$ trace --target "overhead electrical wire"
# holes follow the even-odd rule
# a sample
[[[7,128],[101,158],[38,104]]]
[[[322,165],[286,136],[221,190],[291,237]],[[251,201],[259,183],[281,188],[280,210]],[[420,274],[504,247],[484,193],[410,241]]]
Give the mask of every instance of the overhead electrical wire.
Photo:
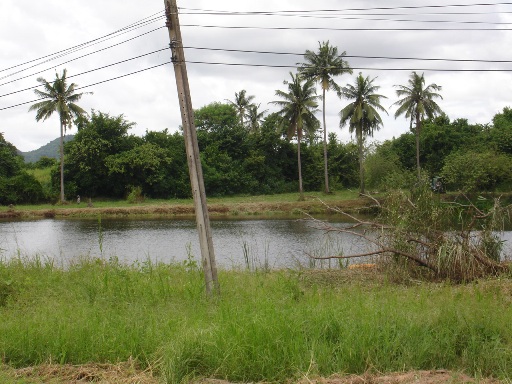
[[[457,59],[435,58],[404,57],[378,56],[347,55],[340,55],[344,58],[351,58],[374,59],[397,60],[406,60],[429,61],[436,61],[459,62],[470,62],[493,63],[512,63],[512,60],[497,60],[475,59]],[[187,46],[183,46],[184,49],[200,50],[219,51],[231,52],[264,54],[283,55],[304,56],[304,53],[282,52],[268,51],[246,50],[237,49],[215,48],[201,47]]]
[[[166,16],[163,15],[158,17],[153,16],[163,12],[159,12],[154,14],[108,34],[88,41],[63,50],[58,51],[51,54],[6,68],[0,70],[2,72],[32,63],[45,59],[47,60],[14,73],[15,74],[52,60],[89,47],[111,39],[140,28],[162,19]],[[5,76],[0,79],[6,78]]]
[[[512,30],[512,28],[339,28],[317,27],[270,27],[181,24],[182,27],[237,29],[280,30],[324,30],[347,31],[505,31]],[[327,10],[259,12],[229,12],[180,8],[180,13],[182,9],[195,11],[216,12],[220,15],[275,15],[286,14],[298,16],[299,13],[355,11],[413,9],[428,9],[457,7],[512,5],[512,2],[497,3],[461,4],[417,6],[391,7],[360,8]],[[135,29],[148,25],[165,17],[164,15],[153,17],[164,12],[159,12],[126,27],[106,35],[55,53],[1,70],[1,72],[41,60],[49,59],[30,68],[70,53],[95,45]],[[452,59],[402,57],[368,56],[345,55],[344,58],[353,58],[387,60],[407,60],[487,63],[511,63],[512,61],[506,60]],[[512,72],[512,69],[459,69],[437,68],[397,68],[351,67],[355,70],[406,71],[473,72]],[[249,63],[236,63],[187,60],[186,62],[191,64],[281,68],[296,68],[298,65],[280,65]],[[262,51],[198,47],[183,47],[188,49],[248,53],[303,56],[299,53]],[[445,20],[435,21],[355,18],[351,16],[342,18],[371,21],[404,21],[448,23],[452,22],[461,23],[503,25],[512,23],[498,23],[478,21],[451,21]],[[62,65],[114,47],[165,27],[165,25],[124,41],[61,63]],[[167,62],[78,88],[83,89],[129,76],[171,63]],[[138,58],[169,49],[165,48],[159,50],[86,71],[68,77],[74,77],[123,63]],[[0,111],[42,100],[39,99],[1,108]],[[36,86],[1,95],[1,97],[10,95],[39,87]],[[32,74],[0,85],[0,86],[35,75]],[[322,18],[317,15],[302,15],[314,18]],[[483,14],[475,13],[461,12],[461,14]],[[13,75],[11,74],[0,78],[0,80]],[[377,14],[369,16],[379,16],[385,14]],[[35,74],[46,71],[49,68]]]
[[[382,7],[353,8],[337,9],[304,10],[277,10],[272,12],[279,13],[309,13],[330,12],[353,11],[387,10],[408,9],[441,9],[454,7],[459,8],[466,7],[485,6],[489,6],[512,5],[512,2],[496,2],[492,3],[484,3],[462,4],[454,4],[432,5],[408,6]],[[179,7],[180,10],[200,11],[209,12],[217,12],[236,13],[236,11],[223,11],[207,9],[193,8]],[[267,12],[269,11],[253,11],[254,14]]]
[[[73,75],[67,76],[68,80],[70,78],[76,77],[103,69],[124,63],[146,56],[168,50],[171,48],[165,48],[154,51],[127,59],[123,60],[86,71]],[[30,87],[0,95],[0,98],[14,94],[37,88],[42,85],[37,85]]]
[[[0,87],[20,80],[42,73],[52,68],[54,68],[85,57],[107,50],[138,38],[158,30],[166,27],[160,27],[144,33],[118,43],[112,45],[86,54],[56,65],[53,65],[49,68],[44,69],[34,73],[0,84]],[[0,80],[6,78],[4,77],[0,79]]]
[[[308,15],[270,14],[259,14],[262,16],[276,16],[291,17],[312,18],[317,19],[346,20],[369,21],[401,22],[418,23],[436,24],[434,23],[467,24],[474,24],[497,25],[511,25],[512,23],[508,22],[475,21],[453,20],[430,20],[408,19],[401,19],[379,18],[358,17],[352,16],[314,16]],[[223,14],[214,14],[217,15],[225,15]]]
[[[122,78],[137,74],[146,71],[159,67],[170,64],[172,62],[170,61],[163,63],[159,64],[139,70],[104,80],[98,82],[75,88],[75,90],[78,90],[92,87],[93,86],[101,84]],[[32,103],[45,100],[45,98],[39,98],[37,99],[20,103],[6,107],[0,108],[0,112],[1,111]]]
[[[373,31],[377,32],[390,31],[511,31],[512,28],[355,28],[347,27],[343,28],[325,27],[270,27],[248,26],[237,26],[215,25],[187,24],[181,24],[181,27],[209,28],[226,29],[235,29],[242,30],[246,29],[265,30],[315,30],[338,31]]]

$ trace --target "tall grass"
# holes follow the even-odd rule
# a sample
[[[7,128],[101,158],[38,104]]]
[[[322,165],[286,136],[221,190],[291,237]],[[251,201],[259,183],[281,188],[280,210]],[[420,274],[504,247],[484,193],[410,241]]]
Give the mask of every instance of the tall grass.
[[[346,283],[344,279],[311,279],[308,272],[280,271],[266,272],[220,271],[221,298],[208,301],[204,296],[202,275],[194,263],[166,265],[141,262],[128,266],[115,260],[82,259],[66,270],[56,268],[51,262],[35,258],[31,260],[13,260],[0,262],[0,290],[10,287],[0,308],[0,353],[4,362],[17,367],[52,361],[61,363],[118,362],[134,357],[142,364],[155,366],[167,382],[178,383],[197,376],[215,377],[235,381],[282,381],[307,375],[342,373],[362,373],[370,369],[382,372],[412,369],[446,369],[461,370],[474,375],[512,377],[511,280],[482,281],[478,284],[456,286],[425,283],[410,287],[379,283]],[[331,277],[348,271],[331,272]]]

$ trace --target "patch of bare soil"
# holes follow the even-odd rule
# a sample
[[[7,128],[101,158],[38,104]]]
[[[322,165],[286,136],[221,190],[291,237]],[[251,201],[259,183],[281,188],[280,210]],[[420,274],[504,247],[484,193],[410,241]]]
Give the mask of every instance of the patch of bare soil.
[[[503,382],[492,378],[474,379],[462,373],[453,372],[444,370],[434,370],[432,371],[414,371],[408,372],[387,374],[383,375],[375,374],[353,375],[336,375],[326,378],[304,378],[296,384],[444,384],[448,383],[453,384],[498,384]],[[201,384],[232,384],[222,380],[204,379],[199,382]]]
[[[501,382],[499,380],[490,378],[482,379],[474,379],[462,373],[451,372],[444,370],[435,370],[431,371],[418,371],[399,373],[395,373],[384,375],[367,374],[359,376],[358,375],[342,376],[332,376],[328,378],[322,378],[313,380],[309,379],[302,380],[299,384],[411,384],[415,383],[422,384],[441,384],[449,383],[456,384],[463,383],[496,384]]]

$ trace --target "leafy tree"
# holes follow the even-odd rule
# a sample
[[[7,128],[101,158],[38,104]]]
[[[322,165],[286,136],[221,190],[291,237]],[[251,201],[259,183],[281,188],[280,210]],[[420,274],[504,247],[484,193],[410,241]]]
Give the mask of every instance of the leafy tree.
[[[74,140],[66,144],[65,148],[67,161],[66,174],[71,184],[76,186],[77,193],[84,196],[97,196],[122,197],[126,187],[123,183],[125,178],[118,174],[110,175],[106,160],[109,156],[128,151],[143,143],[142,138],[129,135],[128,131],[135,124],[126,121],[122,115],[113,118],[108,114],[93,111],[91,118],[81,122],[78,132],[75,136]]]
[[[420,135],[423,121],[425,117],[430,119],[442,113],[440,108],[434,100],[443,97],[435,91],[439,91],[443,88],[433,83],[424,88],[425,82],[424,73],[420,77],[416,72],[412,72],[408,81],[408,85],[396,85],[397,88],[396,92],[397,96],[402,98],[392,105],[398,105],[398,109],[395,113],[395,118],[403,115],[410,120],[411,131],[413,121],[415,122],[416,150],[416,162],[418,177],[418,181],[420,178]]]
[[[317,100],[319,96],[317,96],[312,79],[304,80],[299,74],[295,75],[290,71],[291,81],[283,81],[288,88],[288,92],[277,90],[275,94],[283,100],[273,101],[272,103],[277,105],[282,108],[278,113],[283,117],[283,121],[287,126],[287,130],[288,138],[297,137],[297,156],[299,179],[299,186],[300,200],[304,200],[301,163],[301,143],[304,130],[315,129],[318,125],[318,119],[314,116],[318,106]]]
[[[33,90],[39,98],[44,100],[32,105],[28,111],[36,110],[36,121],[48,119],[55,112],[59,115],[60,125],[60,200],[65,202],[64,185],[64,146],[63,139],[66,128],[71,128],[75,119],[87,114],[81,107],[75,103],[80,100],[84,93],[75,93],[76,83],[67,84],[67,72],[65,68],[61,76],[57,74],[55,80],[51,83],[41,77],[36,80],[43,86],[44,91],[37,89]]]
[[[8,178],[17,175],[21,170],[23,161],[21,156],[18,155],[16,147],[9,142],[4,139],[3,133],[0,133],[0,177]]]
[[[23,168],[23,158],[19,155],[15,146],[4,139],[3,133],[0,133],[0,204],[6,205],[10,204],[31,203],[38,203],[44,199],[44,193],[41,185],[33,176],[28,174]]]
[[[509,187],[512,180],[512,176],[510,170],[512,167],[512,157],[508,155],[497,153],[488,149],[483,151],[465,151],[453,152],[446,158],[444,166],[442,170],[442,175],[450,188],[467,192],[484,191],[492,191],[501,185]]]
[[[182,198],[191,198],[190,178],[188,168],[187,161],[184,138],[182,132],[176,132],[170,135],[166,128],[165,130],[159,132],[153,131],[147,131],[144,137],[144,142],[153,144],[164,150],[164,156],[172,160],[168,167],[161,167],[158,171],[158,182],[154,183],[145,191],[154,197],[169,198],[167,197]]]
[[[377,110],[386,112],[385,108],[380,104],[382,98],[387,98],[384,96],[376,93],[380,87],[373,84],[374,79],[370,79],[368,75],[365,79],[360,72],[354,85],[349,84],[341,89],[339,94],[346,99],[353,101],[340,111],[340,127],[344,127],[348,122],[350,132],[356,132],[359,156],[360,182],[360,191],[361,195],[365,192],[364,173],[363,143],[366,136],[372,136],[375,129],[379,129],[382,124],[382,120]]]
[[[244,126],[244,118],[252,104],[251,103],[255,96],[251,95],[247,96],[245,88],[238,93],[235,92],[235,101],[228,100],[228,102],[236,108],[238,116],[241,125]]]
[[[488,140],[485,134],[483,126],[477,124],[473,125],[468,123],[467,119],[457,119],[452,122],[443,114],[435,118],[425,122],[420,137],[420,145],[422,149],[420,156],[420,160],[428,172],[433,176],[439,173],[444,165],[445,159],[449,154],[462,148],[470,150],[480,147],[488,147]]]
[[[195,111],[195,118],[199,148],[201,152],[201,158],[206,192],[211,195],[220,195],[240,193],[246,193],[243,187],[249,185],[248,176],[243,169],[243,162],[249,151],[247,139],[249,135],[247,130],[239,123],[236,108],[232,104],[212,103]]]
[[[512,154],[512,109],[506,106],[501,113],[496,114],[493,118],[493,126],[490,132],[492,142],[493,142],[497,149],[499,151],[503,153]]]
[[[322,89],[322,99],[323,105],[322,109],[323,117],[323,134],[324,156],[324,164],[325,192],[329,194],[328,160],[327,151],[327,132],[325,112],[325,105],[326,91],[333,90],[340,92],[340,88],[333,78],[347,73],[352,74],[352,70],[349,66],[348,62],[343,59],[345,52],[338,54],[338,48],[330,45],[329,41],[320,43],[318,52],[306,50],[304,57],[306,63],[300,64],[299,71],[305,79],[312,79],[321,85]]]
[[[164,178],[163,173],[159,171],[170,166],[172,159],[168,157],[166,151],[162,148],[152,143],[143,143],[143,144],[135,146],[132,149],[108,156],[105,160],[106,166],[108,169],[109,178],[115,177],[121,185],[141,188],[143,192],[149,192],[151,187],[162,182]]]

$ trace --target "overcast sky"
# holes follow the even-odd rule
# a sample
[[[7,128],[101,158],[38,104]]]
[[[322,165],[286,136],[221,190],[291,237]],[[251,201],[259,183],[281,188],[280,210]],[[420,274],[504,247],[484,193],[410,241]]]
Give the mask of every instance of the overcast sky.
[[[245,89],[264,110],[274,111],[275,89],[286,89],[283,84],[306,49],[317,50],[319,42],[328,40],[342,52],[346,51],[348,63],[355,69],[353,75],[343,75],[335,80],[342,86],[353,82],[358,72],[377,78],[374,83],[381,86],[380,93],[388,97],[383,103],[389,114],[375,139],[381,141],[407,132],[409,124],[404,118],[394,119],[395,84],[406,84],[411,71],[424,72],[427,84],[435,83],[442,86],[440,105],[450,119],[465,118],[471,123],[490,123],[494,115],[506,106],[512,106],[512,72],[434,71],[430,69],[491,69],[512,70],[512,63],[500,63],[491,61],[511,61],[512,30],[497,30],[512,28],[512,6],[490,1],[491,6],[446,6],[476,4],[470,1],[452,0],[360,0],[226,1],[178,0],[184,47],[259,51],[299,54],[285,55],[190,49],[185,50],[186,60],[204,63],[187,63],[193,105],[196,109],[212,102],[234,99],[235,93]],[[164,0],[125,0],[121,2],[98,0],[1,0],[0,15],[0,130],[7,140],[23,151],[36,149],[59,136],[59,123],[56,115],[45,122],[35,122],[35,112],[28,112],[29,104],[1,110],[8,107],[36,99],[33,89],[23,90],[38,85],[36,79],[41,76],[50,81],[66,67],[71,81],[82,87],[169,62],[170,50],[165,50],[89,73],[82,73],[169,47],[169,39],[163,16]],[[130,132],[142,136],[146,130],[160,131],[166,128],[173,132],[181,124],[173,68],[170,64],[79,90],[95,94],[83,96],[80,105],[88,111],[95,110],[115,116],[122,114],[129,121],[137,124]],[[348,103],[331,92],[327,94],[327,128],[343,141],[352,139],[347,129],[340,130],[338,112]],[[448,59],[452,61],[369,59],[362,56],[401,58]],[[124,34],[111,34],[135,23],[158,18],[149,24],[126,30]],[[230,66],[211,63],[261,64],[266,66]],[[250,11],[270,14],[245,15],[239,13]],[[219,15],[205,10],[221,11],[231,14]],[[234,26],[255,27],[243,29],[225,28]],[[63,51],[59,58],[46,56]],[[460,60],[486,60],[491,62],[453,61]],[[310,11],[282,13],[277,11]],[[395,9],[374,9],[383,6]],[[208,28],[204,26],[219,26],[223,28]],[[435,30],[440,28],[465,30]],[[80,49],[66,50],[81,45]]]

